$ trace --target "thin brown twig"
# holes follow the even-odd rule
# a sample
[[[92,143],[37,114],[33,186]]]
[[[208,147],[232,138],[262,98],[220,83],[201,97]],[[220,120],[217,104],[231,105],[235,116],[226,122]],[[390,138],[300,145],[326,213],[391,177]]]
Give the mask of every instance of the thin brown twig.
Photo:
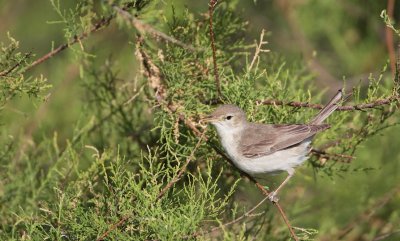
[[[395,77],[396,71],[396,61],[394,45],[393,34],[393,30],[386,26],[385,33],[386,37],[386,46],[388,50],[392,75],[394,77]],[[387,13],[390,19],[393,19],[393,15],[394,11],[395,0],[388,0],[387,5]]]
[[[342,154],[336,153],[329,153],[323,150],[316,149],[312,148],[314,149],[311,149],[311,153],[319,157],[327,157],[331,156],[336,158],[342,160],[342,162],[346,163],[350,163],[356,157],[349,155]]]
[[[73,45],[85,39],[93,33],[101,29],[109,24],[114,17],[114,15],[110,15],[109,17],[103,18],[99,21],[87,32],[80,34],[82,35],[76,36],[70,41],[61,45],[55,49],[49,52],[36,60],[26,67],[25,71],[30,69],[42,63],[59,53]]]
[[[26,53],[23,58],[10,68],[1,72],[0,75],[1,77],[4,76],[8,75],[10,73],[15,69],[20,66],[22,62],[29,58],[32,54],[31,52],[27,53]]]
[[[209,5],[209,20],[210,36],[212,52],[213,63],[214,71],[215,82],[217,91],[218,98],[220,99],[222,96],[220,84],[220,82],[218,70],[216,53],[215,40],[215,38],[213,28],[213,15],[214,9],[217,3],[217,0],[210,0]]]
[[[168,42],[175,44],[191,51],[196,51],[196,49],[192,46],[184,43],[178,40],[173,37],[166,34],[156,29],[150,25],[143,22],[125,10],[117,6],[114,6],[114,8],[123,18],[131,23],[141,34],[145,33],[149,33],[156,37],[162,38],[163,39]]]
[[[115,223],[105,232],[98,238],[97,237],[96,241],[101,241],[105,239],[103,238],[105,238],[114,230],[119,226],[126,222],[130,216],[131,215],[126,215],[122,217],[119,221]]]
[[[352,111],[368,109],[374,108],[386,105],[388,105],[396,101],[400,101],[400,97],[398,96],[389,96],[388,98],[375,100],[369,103],[365,103],[356,105],[348,105],[340,106],[335,110],[340,111]],[[287,106],[299,108],[321,109],[325,106],[321,104],[314,104],[307,102],[290,101],[288,102],[280,100],[270,99],[266,100],[261,100],[256,102],[256,104],[261,105]]]
[[[397,55],[396,66],[396,71],[394,79],[395,90],[396,92],[399,91],[400,81],[400,42],[398,45]]]
[[[258,59],[261,52],[270,52],[270,50],[268,49],[262,49],[262,47],[263,45],[269,43],[266,41],[264,41],[265,30],[263,29],[260,35],[260,39],[258,45],[256,42],[256,49],[252,60],[248,68],[248,70],[251,70],[257,59]]]
[[[292,227],[288,218],[280,204],[277,202],[271,202],[275,205],[283,219],[285,223],[288,228],[291,235],[294,239],[295,241],[299,241],[299,240],[297,236],[294,231],[293,227]],[[249,178],[255,183],[257,187],[264,195],[268,197],[269,196],[269,192],[259,183],[253,178],[251,177]]]
[[[100,30],[104,27],[109,25],[112,19],[114,19],[116,15],[112,14],[107,17],[103,17],[97,22],[94,25],[88,32],[85,32],[78,36],[75,36],[73,39],[68,42],[58,46],[56,49],[54,49],[36,60],[26,67],[24,71],[26,71],[46,61],[64,50],[77,43],[81,43],[81,41],[85,39],[91,35],[91,34]],[[125,10],[129,9],[134,6],[134,4],[128,3],[121,9]]]

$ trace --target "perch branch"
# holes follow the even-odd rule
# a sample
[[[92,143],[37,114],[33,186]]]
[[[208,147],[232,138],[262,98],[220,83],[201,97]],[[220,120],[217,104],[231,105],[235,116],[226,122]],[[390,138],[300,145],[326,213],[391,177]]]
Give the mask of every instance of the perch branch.
[[[185,117],[182,113],[179,113],[179,106],[173,103],[167,104],[163,101],[166,96],[165,87],[162,83],[162,77],[158,68],[151,60],[149,56],[141,47],[139,37],[137,47],[140,49],[136,53],[137,57],[141,63],[144,70],[142,74],[149,79],[149,83],[150,87],[154,90],[155,94],[155,98],[160,106],[161,106],[168,112],[177,114],[179,118],[185,125],[188,128],[199,138],[209,141],[207,137],[202,135],[202,132],[196,127],[196,123],[189,118]],[[291,234],[293,238],[297,241],[298,239],[284,211],[279,203],[274,203],[281,215]],[[249,175],[236,168],[240,172],[242,176],[246,176],[250,180],[259,188],[264,195],[268,196],[269,194],[267,190],[253,178]],[[226,160],[232,164],[231,160],[222,152],[216,147],[217,146],[212,145],[213,149],[218,153],[222,155]],[[160,95],[159,93],[163,93]]]

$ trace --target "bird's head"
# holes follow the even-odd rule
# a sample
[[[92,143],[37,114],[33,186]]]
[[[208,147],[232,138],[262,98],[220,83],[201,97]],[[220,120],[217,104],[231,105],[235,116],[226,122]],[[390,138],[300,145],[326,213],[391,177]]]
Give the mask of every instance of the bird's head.
[[[206,118],[202,119],[202,122],[206,122],[210,123],[216,127],[218,129],[236,129],[241,127],[247,122],[246,117],[246,115],[244,111],[235,105],[225,104],[226,105],[221,105],[208,116]]]

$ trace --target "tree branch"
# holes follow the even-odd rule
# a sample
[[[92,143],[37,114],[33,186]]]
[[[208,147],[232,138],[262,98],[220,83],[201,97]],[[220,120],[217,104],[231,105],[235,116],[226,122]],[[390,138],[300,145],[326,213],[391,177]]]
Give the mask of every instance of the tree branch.
[[[117,6],[114,6],[114,8],[122,17],[133,25],[141,34],[145,33],[149,33],[156,37],[163,39],[168,42],[175,44],[191,51],[196,51],[196,49],[192,46],[184,43],[178,40],[173,37],[166,34],[156,29],[150,25],[145,23],[140,20],[136,18],[131,14],[125,10]]]
[[[94,26],[87,32],[85,32],[78,36],[76,36],[71,40],[70,41],[59,46],[55,49],[49,52],[36,60],[26,67],[24,71],[26,71],[46,61],[54,56],[59,53],[73,45],[80,42],[90,36],[91,34],[100,30],[104,27],[109,25],[112,19],[114,19],[116,15],[112,14],[107,17],[104,17],[94,24]],[[134,5],[128,3],[121,9],[126,10],[130,9]]]
[[[270,52],[270,50],[268,49],[262,49],[263,45],[269,43],[266,41],[264,41],[265,30],[263,29],[260,35],[260,39],[258,44],[256,41],[256,49],[252,60],[248,68],[248,71],[250,71],[253,67],[255,63],[259,58],[260,53],[263,52]]]
[[[400,101],[400,97],[398,96],[391,96],[389,97],[384,99],[380,99],[373,101],[369,103],[365,103],[356,105],[348,105],[340,106],[335,110],[340,111],[362,111],[360,110],[375,108],[381,106],[388,105],[396,101]],[[292,101],[287,102],[280,100],[270,99],[266,99],[268,100],[261,100],[256,102],[257,105],[264,105],[287,106],[301,108],[321,109],[325,106],[321,104],[313,104],[308,102],[304,102]]]
[[[210,37],[212,52],[213,63],[214,69],[214,73],[215,81],[217,92],[218,98],[221,99],[222,95],[221,91],[219,75],[218,70],[216,54],[215,39],[213,28],[213,15],[214,9],[217,3],[217,0],[210,0],[209,5],[209,23],[210,33]]]
[[[157,95],[160,89],[165,90],[165,86],[162,84],[160,75],[156,76],[152,76],[161,72],[153,70],[158,69],[150,59],[143,49],[139,49],[141,50],[136,51],[137,56],[141,63],[144,69],[144,75],[148,78],[150,82],[154,79],[159,80],[152,83],[149,83],[154,90],[155,94],[155,98],[161,107],[162,106],[168,112],[177,114],[186,127],[190,129],[197,137],[209,141],[207,137],[202,135],[202,132],[196,127],[196,123],[191,120],[187,118],[181,113],[176,113],[179,109],[177,104],[173,103],[167,104],[163,101],[166,96],[166,92],[164,90],[162,95]],[[211,145],[216,152],[220,154],[238,170],[241,174],[241,175],[246,177],[254,183],[257,184],[256,185],[265,196],[269,195],[268,191],[252,177],[248,174],[242,171],[232,164],[232,161],[221,151],[214,145]],[[274,203],[282,217],[290,232],[290,233],[295,240],[298,241],[298,239],[284,211],[279,203]],[[140,41],[137,47],[140,48]],[[157,85],[154,84],[157,83]]]
[[[31,52],[27,53],[26,53],[22,59],[15,64],[15,65],[8,69],[3,71],[0,73],[0,77],[6,76],[7,75],[13,71],[15,69],[21,65],[23,61],[27,60],[32,54]]]
[[[387,25],[385,29],[386,47],[387,47],[390,61],[390,65],[393,78],[394,76],[395,78],[396,70],[396,61],[393,36],[393,31]],[[394,11],[395,0],[388,0],[387,5],[387,13],[390,19],[393,19],[393,15]]]
[[[180,169],[177,175],[173,177],[171,181],[159,192],[156,198],[156,201],[160,200],[167,192],[170,188],[172,188],[175,183],[179,181],[182,176],[185,172],[188,165],[194,158],[194,154],[201,144],[204,139],[204,135],[206,131],[206,128],[201,135],[197,143],[189,156],[186,160],[184,164]],[[117,222],[111,225],[100,237],[96,239],[96,241],[100,241],[107,237],[111,232],[117,228],[122,225],[129,219],[130,215],[125,215]]]

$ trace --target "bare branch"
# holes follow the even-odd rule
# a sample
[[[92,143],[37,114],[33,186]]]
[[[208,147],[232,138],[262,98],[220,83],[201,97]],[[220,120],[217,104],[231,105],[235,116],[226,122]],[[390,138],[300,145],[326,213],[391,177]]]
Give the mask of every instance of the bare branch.
[[[395,78],[396,70],[396,61],[393,36],[393,31],[387,25],[386,27],[385,32],[386,44],[386,48],[387,46],[390,61],[390,65],[393,78],[394,76]],[[393,15],[394,11],[395,0],[388,0],[387,3],[387,13],[389,18],[392,19],[393,19]]]
[[[398,96],[390,96],[389,98],[376,100],[369,103],[360,104],[356,105],[349,105],[339,106],[336,111],[355,111],[357,110],[362,111],[360,110],[375,108],[381,106],[388,105],[394,102],[399,101],[400,101],[400,97]],[[286,106],[301,108],[321,109],[325,106],[321,104],[312,104],[308,102],[304,102],[292,101],[287,102],[280,100],[269,99],[267,100],[261,100],[256,102],[257,105],[265,105]]]
[[[270,52],[270,50],[268,49],[262,49],[263,45],[269,43],[266,41],[264,41],[265,30],[263,29],[260,35],[260,39],[258,45],[256,42],[256,48],[255,53],[253,57],[252,61],[248,68],[248,70],[251,70],[256,61],[259,57],[259,54],[262,52]]]
[[[213,28],[213,15],[214,9],[217,3],[217,0],[210,0],[209,5],[209,21],[210,33],[210,37],[212,52],[213,61],[214,69],[215,84],[216,84],[217,93],[219,100],[222,96],[221,90],[217,62],[216,55],[215,38]]]

